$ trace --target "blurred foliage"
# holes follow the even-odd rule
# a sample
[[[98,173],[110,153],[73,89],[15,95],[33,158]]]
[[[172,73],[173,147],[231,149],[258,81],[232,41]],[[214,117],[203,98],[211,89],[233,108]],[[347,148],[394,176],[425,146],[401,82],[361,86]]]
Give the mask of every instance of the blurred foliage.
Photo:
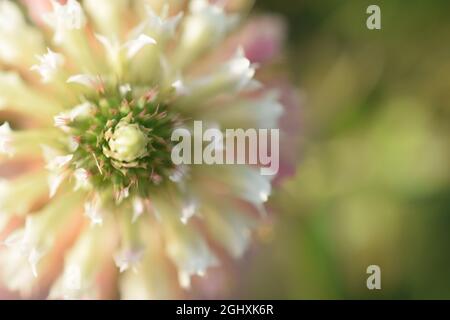
[[[245,260],[245,272],[235,296],[246,298],[284,298],[293,299],[326,298],[369,299],[450,298],[450,196],[449,147],[450,125],[450,21],[448,17],[450,2],[443,0],[426,1],[304,0],[257,0],[257,7],[263,11],[278,12],[288,18],[290,32],[287,62],[295,82],[304,93],[302,145],[297,175],[283,186],[274,197],[272,204],[280,212],[274,225],[272,241],[262,245]],[[379,4],[382,12],[382,31],[371,31],[366,28],[366,8],[371,4]],[[366,287],[366,267],[372,264],[380,265],[382,274],[382,290],[369,291]]]

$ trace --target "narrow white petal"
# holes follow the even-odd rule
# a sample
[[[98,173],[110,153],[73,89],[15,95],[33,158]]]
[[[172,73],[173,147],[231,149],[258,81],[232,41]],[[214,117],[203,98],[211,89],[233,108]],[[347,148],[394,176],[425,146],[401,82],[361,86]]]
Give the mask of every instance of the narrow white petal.
[[[65,256],[64,266],[64,270],[62,274],[53,284],[50,290],[49,299],[74,299],[78,300],[89,299],[100,299],[101,287],[97,280],[104,270],[103,266],[111,260],[111,256],[116,243],[114,235],[115,230],[111,224],[106,223],[104,227],[100,228],[86,228],[79,236],[76,242]]]
[[[79,30],[85,27],[87,21],[83,9],[78,1],[74,0],[68,0],[66,4],[61,4],[55,0],[51,0],[53,11],[49,13],[44,15],[44,21],[55,31],[54,40],[56,43],[60,43],[65,40],[66,32],[73,30]]]
[[[183,20],[183,30],[180,39],[180,50],[177,54],[177,61],[184,66],[189,63],[207,49],[223,39],[226,34],[237,22],[237,16],[228,14],[223,7],[205,0],[192,0],[190,3],[190,14]]]
[[[148,45],[154,45],[156,44],[156,40],[144,34],[142,34],[136,39],[132,40],[128,42],[124,45],[127,49],[127,57],[128,59],[132,59],[141,49]]]
[[[134,249],[124,250],[118,253],[114,256],[114,260],[116,265],[119,269],[120,273],[122,273],[129,269],[131,269],[135,272],[137,272],[137,268],[139,265],[142,259],[144,252],[145,251],[141,248],[136,248],[138,249]]]
[[[218,261],[215,255],[211,251],[205,241],[200,235],[193,231],[187,226],[181,224],[176,229],[169,232],[170,234],[167,240],[166,249],[168,255],[178,268],[179,280],[181,287],[188,288],[190,284],[190,277],[193,275],[203,274],[209,267],[217,265]]]
[[[172,83],[172,88],[174,88],[177,96],[181,96],[188,95],[190,91],[184,83],[182,79],[179,79]]]
[[[183,206],[182,210],[181,221],[183,224],[187,224],[190,219],[194,216],[197,210],[197,202],[193,200],[189,200],[188,203]]]
[[[37,265],[41,259],[43,255],[43,253],[39,252],[37,249],[33,248],[30,253],[28,257],[28,261],[31,267],[32,271],[34,277],[37,278],[38,274],[37,269]]]
[[[96,76],[84,74],[80,74],[78,75],[70,76],[66,83],[74,83],[82,85],[92,89],[97,89],[101,83],[101,80]]]
[[[144,213],[145,209],[144,201],[140,198],[136,197],[133,201],[132,205],[133,207],[133,212],[132,223],[135,223],[143,213]]]
[[[53,158],[49,161],[47,163],[46,168],[51,171],[54,172],[60,171],[60,170],[65,168],[70,162],[73,158],[73,154],[68,154],[70,155],[65,155],[57,156]]]
[[[96,39],[103,45],[106,52],[110,57],[116,57],[119,53],[121,49],[121,47],[118,41],[113,41],[111,40],[107,37],[100,34],[95,34]]]
[[[75,183],[74,190],[76,191],[81,189],[86,190],[90,188],[91,186],[89,179],[90,175],[88,171],[82,168],[79,168],[74,171],[73,175],[75,179]]]
[[[68,140],[67,144],[70,151],[71,152],[75,152],[79,147],[79,142],[75,137],[71,136],[69,136],[67,140]]]
[[[68,111],[65,111],[60,113],[54,117],[54,123],[55,127],[59,128],[66,132],[70,131],[70,127],[68,125],[78,118],[84,118],[90,116],[94,112],[95,108],[89,101],[84,103],[76,106],[72,109]]]
[[[49,188],[49,197],[52,198],[55,196],[58,189],[67,176],[67,174],[65,173],[50,173],[48,178]]]
[[[85,203],[84,207],[85,211],[85,216],[89,218],[91,221],[91,226],[99,226],[103,225],[103,218],[105,215],[104,209],[100,199],[99,195],[95,195],[93,199]]]
[[[47,83],[52,81],[58,72],[59,69],[64,65],[65,59],[63,55],[54,52],[48,48],[46,54],[37,57],[40,63],[32,66],[30,70],[38,72],[41,76],[42,82]]]
[[[77,119],[77,118],[81,118],[90,116],[94,112],[95,108],[92,103],[88,102],[85,102],[73,108],[70,112],[70,120],[73,121]]]
[[[142,26],[139,27],[140,31],[148,29],[150,33],[160,36],[166,36],[170,37],[174,36],[176,30],[184,14],[183,12],[180,12],[175,16],[168,18],[169,7],[168,4],[163,7],[161,15],[156,14],[150,5],[146,5],[147,19]]]
[[[122,96],[126,96],[128,93],[132,91],[131,85],[129,84],[124,84],[119,87],[119,90]]]
[[[189,289],[191,285],[191,274],[188,272],[182,270],[178,272],[178,280],[181,287],[185,289]]]

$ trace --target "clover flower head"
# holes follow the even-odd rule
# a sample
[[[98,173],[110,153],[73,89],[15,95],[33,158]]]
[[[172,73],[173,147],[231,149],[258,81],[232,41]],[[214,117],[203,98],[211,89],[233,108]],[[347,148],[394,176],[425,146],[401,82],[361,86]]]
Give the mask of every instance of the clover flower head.
[[[43,159],[16,177],[0,180],[0,227],[4,227],[15,217],[24,222],[4,240],[0,249],[0,279],[10,288],[29,295],[40,282],[42,275],[47,275],[57,256],[64,259],[63,271],[49,283],[49,298],[100,298],[102,290],[98,280],[111,263],[118,270],[110,273],[109,282],[117,280],[121,298],[158,298],[173,297],[180,287],[189,289],[193,277],[203,277],[211,267],[219,266],[225,256],[212,248],[222,247],[234,259],[244,253],[271,193],[271,178],[260,174],[258,168],[247,165],[177,165],[170,159],[174,146],[171,136],[175,129],[184,128],[194,135],[193,120],[216,124],[218,128],[273,128],[283,113],[278,96],[254,78],[259,65],[247,57],[245,47],[227,40],[243,23],[243,15],[232,13],[223,5],[205,0],[177,1],[183,4],[170,8],[165,1],[127,0],[50,1],[50,11],[42,13],[34,24],[30,24],[14,1],[0,0],[0,105],[30,119],[32,127],[12,129],[7,122],[0,126],[0,152],[6,159]]]

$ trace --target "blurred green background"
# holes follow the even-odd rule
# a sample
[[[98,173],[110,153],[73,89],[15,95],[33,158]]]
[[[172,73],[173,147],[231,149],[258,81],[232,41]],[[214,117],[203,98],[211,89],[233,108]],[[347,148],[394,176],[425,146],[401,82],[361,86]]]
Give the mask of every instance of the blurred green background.
[[[413,299],[450,298],[450,177],[449,169],[450,103],[450,1],[398,0],[381,1],[347,0],[256,0],[257,9],[283,14],[288,19],[290,32],[286,59],[293,80],[304,93],[302,145],[297,175],[278,190],[271,205],[279,211],[273,230],[265,232],[270,241],[264,243],[242,263],[245,271],[232,297],[249,298],[310,299],[314,298]],[[366,8],[371,4],[380,5],[382,15],[382,31],[371,31],[366,28]],[[366,268],[372,264],[381,266],[382,289],[370,291],[366,286]]]

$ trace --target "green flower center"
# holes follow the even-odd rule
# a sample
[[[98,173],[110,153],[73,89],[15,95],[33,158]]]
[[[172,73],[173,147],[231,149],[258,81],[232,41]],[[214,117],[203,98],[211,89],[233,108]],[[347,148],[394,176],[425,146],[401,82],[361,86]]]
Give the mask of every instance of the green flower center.
[[[167,104],[155,98],[155,93],[148,92],[136,97],[130,92],[124,97],[118,90],[109,90],[89,100],[93,107],[92,116],[77,119],[71,123],[71,135],[75,137],[78,147],[74,153],[74,169],[82,168],[91,173],[91,182],[96,189],[111,189],[116,193],[125,190],[130,193],[141,195],[147,194],[152,187],[166,182],[175,171],[175,167],[171,160],[171,152],[173,145],[171,137],[174,126],[180,123],[177,114],[168,109]]]

